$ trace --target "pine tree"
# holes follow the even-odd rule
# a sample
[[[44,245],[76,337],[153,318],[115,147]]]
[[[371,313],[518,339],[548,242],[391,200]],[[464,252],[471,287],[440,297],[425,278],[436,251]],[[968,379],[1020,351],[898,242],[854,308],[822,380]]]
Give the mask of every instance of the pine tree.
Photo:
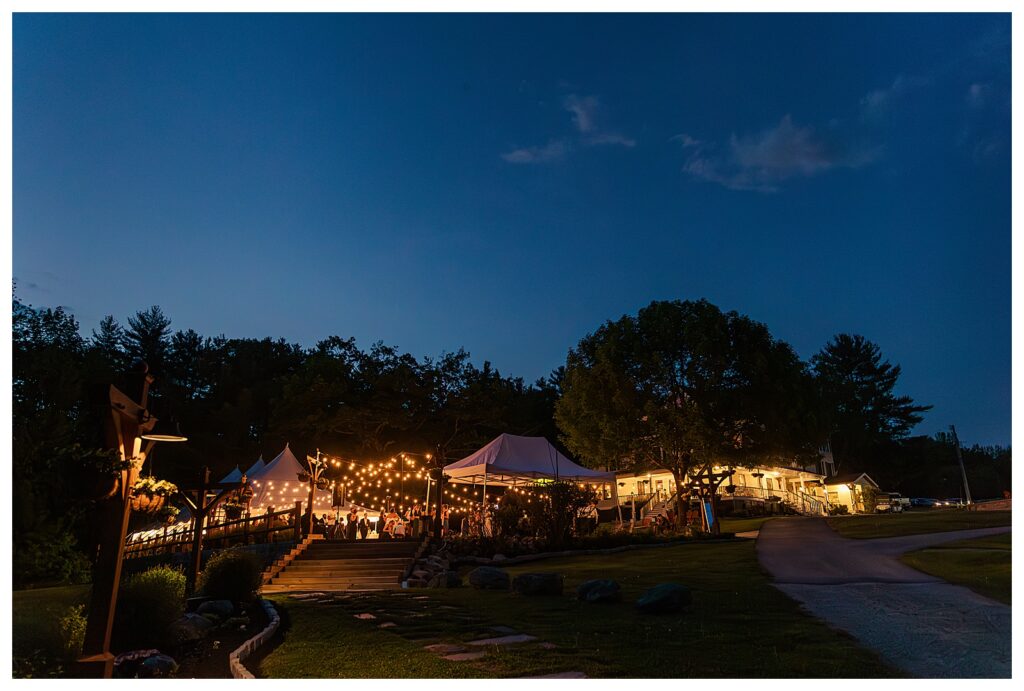
[[[883,360],[879,346],[859,335],[839,334],[811,359],[811,365],[833,420],[832,448],[838,466],[847,460],[862,464],[869,461],[872,453],[879,445],[906,437],[915,425],[923,420],[921,413],[928,411],[932,406],[916,405],[911,397],[895,395],[895,390],[901,371],[901,367]]]

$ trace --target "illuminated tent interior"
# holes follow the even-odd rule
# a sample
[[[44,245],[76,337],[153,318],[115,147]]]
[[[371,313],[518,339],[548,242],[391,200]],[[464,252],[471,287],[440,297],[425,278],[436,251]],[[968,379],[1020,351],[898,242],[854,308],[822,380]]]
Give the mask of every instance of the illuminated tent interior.
[[[293,507],[296,501],[302,501],[304,510],[308,498],[309,484],[298,479],[299,473],[308,472],[307,465],[300,462],[286,445],[285,449],[264,467],[246,478],[254,491],[250,504],[250,513],[254,515],[264,512],[269,506],[278,511]],[[333,513],[332,501],[333,491],[329,488],[324,490],[315,490],[313,509],[315,514]],[[367,508],[347,501],[340,509],[345,514],[353,508],[360,512],[367,511],[369,516],[375,515]]]

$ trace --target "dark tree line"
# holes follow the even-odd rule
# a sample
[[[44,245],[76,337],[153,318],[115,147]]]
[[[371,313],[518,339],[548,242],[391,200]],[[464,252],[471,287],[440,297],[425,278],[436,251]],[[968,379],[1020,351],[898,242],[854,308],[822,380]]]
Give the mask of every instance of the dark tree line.
[[[896,392],[901,368],[884,360],[878,346],[859,336],[838,335],[806,363],[763,325],[735,312],[724,313],[707,301],[655,302],[635,315],[604,324],[569,353],[565,366],[533,384],[502,375],[487,362],[477,367],[463,349],[421,359],[379,342],[362,349],[350,338],[330,336],[308,349],[282,339],[232,339],[176,329],[158,306],[137,312],[122,324],[109,315],[86,337],[74,317],[61,308],[37,309],[13,299],[13,406],[14,572],[21,581],[83,578],[87,572],[88,506],[67,496],[66,463],[103,445],[101,421],[109,413],[106,391],[111,383],[129,392],[126,373],[135,359],[146,360],[154,377],[149,407],[159,418],[176,422],[190,442],[158,445],[146,469],[179,485],[191,485],[205,464],[217,479],[236,465],[245,468],[261,455],[269,461],[288,442],[299,457],[318,448],[343,457],[379,460],[402,451],[429,452],[449,461],[463,457],[502,432],[546,437],[586,464],[618,468],[668,467],[679,475],[718,463],[813,461],[820,446],[829,441],[841,471],[865,470],[887,488],[918,495],[952,496],[958,486],[958,469],[949,439],[907,436],[928,408]],[[964,453],[977,497],[996,496],[1009,486],[1010,450],[971,448]]]
[[[76,550],[87,543],[88,505],[78,504],[62,491],[62,467],[74,443],[86,450],[102,446],[102,416],[109,413],[106,391],[111,383],[129,392],[126,372],[137,357],[146,361],[155,380],[150,390],[150,411],[163,420],[173,420],[189,438],[188,444],[158,444],[145,469],[180,485],[194,485],[201,467],[209,465],[216,480],[236,465],[246,469],[261,455],[268,461],[288,443],[299,458],[320,448],[334,455],[377,461],[401,451],[428,452],[450,460],[463,457],[502,432],[558,438],[552,411],[558,395],[557,377],[528,384],[521,379],[504,376],[487,362],[477,367],[464,350],[421,359],[379,342],[363,350],[353,340],[332,335],[308,349],[281,339],[233,339],[203,336],[192,330],[173,330],[171,320],[156,306],[130,316],[124,326],[108,315],[89,336],[83,336],[74,317],[62,309],[38,309],[13,300],[15,549],[16,569],[25,579],[82,577],[87,566]]]

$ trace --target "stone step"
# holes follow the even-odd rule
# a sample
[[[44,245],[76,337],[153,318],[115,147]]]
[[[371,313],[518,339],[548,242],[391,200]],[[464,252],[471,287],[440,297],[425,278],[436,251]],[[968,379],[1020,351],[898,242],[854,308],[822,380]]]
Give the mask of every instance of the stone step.
[[[411,563],[412,558],[388,558],[359,560],[341,559],[311,559],[296,559],[289,564],[287,568],[293,568],[300,567],[304,568],[327,567],[329,568],[349,565],[354,566],[363,566],[375,568],[388,568],[403,567]]]
[[[370,561],[294,561],[287,567],[292,570],[300,569],[311,572],[324,571],[376,571],[392,569],[402,569],[409,565],[409,559],[382,562]]]
[[[302,568],[291,568],[283,571],[274,577],[280,577],[292,576],[304,578],[331,578],[335,577],[354,578],[363,578],[381,575],[392,576],[398,577],[407,570],[400,568],[383,568],[363,570],[358,571],[342,569],[318,570],[314,571]]]
[[[273,581],[268,587],[315,591],[338,589],[358,588],[363,590],[388,589],[401,586],[401,582],[396,579],[389,579],[369,581],[348,579],[335,579],[333,580],[321,580],[313,582],[301,581]]]

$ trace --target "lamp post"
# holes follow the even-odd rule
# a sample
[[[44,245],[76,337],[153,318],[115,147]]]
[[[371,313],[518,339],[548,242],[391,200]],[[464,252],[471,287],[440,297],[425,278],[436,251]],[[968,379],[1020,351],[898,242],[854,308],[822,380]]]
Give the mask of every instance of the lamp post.
[[[141,380],[138,403],[112,385],[109,389],[110,414],[105,423],[106,441],[108,448],[118,451],[122,461],[131,461],[131,466],[121,472],[120,490],[98,507],[96,522],[99,540],[86,628],[81,655],[77,660],[82,676],[110,678],[113,672],[114,657],[109,648],[118,596],[125,539],[130,516],[131,491],[143,464],[156,442],[182,442],[188,439],[178,434],[153,434],[157,419],[146,410],[149,388],[154,379],[149,373],[147,364],[138,360],[133,367],[133,374]]]
[[[327,460],[321,458],[321,453],[318,448],[316,458],[307,455],[306,460],[309,467],[309,473],[299,473],[298,480],[303,481],[303,475],[308,475],[309,486],[308,505],[309,516],[308,523],[308,534],[312,536],[314,528],[314,515],[313,508],[315,496],[315,491],[319,487],[322,475],[327,467]]]

